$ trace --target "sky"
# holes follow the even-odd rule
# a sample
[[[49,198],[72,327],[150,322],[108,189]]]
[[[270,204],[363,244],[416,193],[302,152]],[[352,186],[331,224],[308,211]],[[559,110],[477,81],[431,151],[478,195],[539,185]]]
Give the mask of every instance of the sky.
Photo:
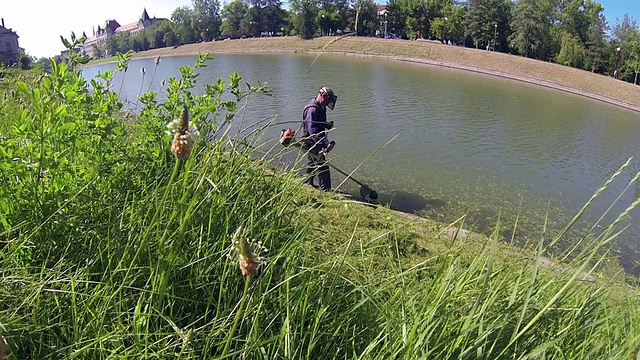
[[[0,8],[0,17],[4,19],[6,27],[12,29],[18,33],[20,47],[24,48],[27,54],[37,57],[53,57],[65,49],[60,40],[60,34],[68,38],[73,30],[80,37],[83,31],[90,36],[93,28],[104,23],[108,19],[114,19],[122,25],[137,21],[146,7],[150,16],[169,18],[176,8],[182,6],[191,6],[191,0],[113,0],[107,1],[85,0],[20,0],[16,1],[2,0],[3,4]],[[640,23],[640,0],[600,0],[605,10],[605,15],[610,25],[616,24],[616,18],[622,19],[626,12]],[[384,0],[377,3],[387,3]],[[228,1],[222,0],[223,4]]]

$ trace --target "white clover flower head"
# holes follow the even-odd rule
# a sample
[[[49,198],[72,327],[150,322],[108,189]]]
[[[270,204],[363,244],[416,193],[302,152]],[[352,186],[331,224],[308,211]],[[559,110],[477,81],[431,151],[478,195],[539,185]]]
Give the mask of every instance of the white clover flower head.
[[[169,135],[173,135],[180,132],[182,123],[182,119],[176,118],[167,124],[167,134]]]
[[[166,127],[167,127],[166,134],[172,136],[178,133],[181,133],[181,128],[183,123],[181,119],[176,118],[169,122]],[[199,130],[195,124],[189,124],[189,127],[182,136],[188,136],[182,139],[192,140],[196,140],[200,135]]]

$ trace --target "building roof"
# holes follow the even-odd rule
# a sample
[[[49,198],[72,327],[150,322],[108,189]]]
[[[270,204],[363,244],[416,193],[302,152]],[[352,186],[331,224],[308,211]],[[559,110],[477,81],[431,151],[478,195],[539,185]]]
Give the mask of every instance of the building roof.
[[[7,35],[12,34],[16,36],[17,37],[19,37],[16,32],[11,29],[8,29],[5,27],[0,26],[0,35]]]
[[[137,29],[138,27],[138,21],[131,23],[120,26],[114,31],[118,33],[122,32],[126,32]]]
[[[146,9],[146,7],[145,7],[142,14],[141,19],[142,21],[146,21],[150,20],[150,18]]]
[[[115,31],[121,25],[114,19],[110,19],[108,20],[107,20],[105,25],[105,29],[110,29],[113,31]]]

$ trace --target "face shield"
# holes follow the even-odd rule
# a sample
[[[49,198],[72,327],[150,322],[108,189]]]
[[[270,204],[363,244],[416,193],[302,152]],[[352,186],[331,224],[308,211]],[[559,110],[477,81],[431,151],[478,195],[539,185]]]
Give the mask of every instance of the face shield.
[[[328,101],[326,105],[330,110],[333,110],[337,101],[337,97],[330,88],[324,87],[322,88],[321,88],[320,92]]]
[[[334,109],[336,101],[337,101],[337,96],[334,95],[329,97],[329,99],[330,99],[327,105],[328,108],[332,110]]]

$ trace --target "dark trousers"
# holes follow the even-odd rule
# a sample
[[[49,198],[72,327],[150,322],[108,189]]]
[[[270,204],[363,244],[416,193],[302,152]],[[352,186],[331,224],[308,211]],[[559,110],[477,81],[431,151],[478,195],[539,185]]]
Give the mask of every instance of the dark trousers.
[[[313,156],[314,155],[309,154],[307,163],[306,174],[310,175],[305,182],[305,183],[313,186],[313,181],[315,176],[318,175],[319,185],[319,189],[323,191],[329,191],[331,188],[331,180],[329,166],[323,161],[325,160],[320,160]]]

